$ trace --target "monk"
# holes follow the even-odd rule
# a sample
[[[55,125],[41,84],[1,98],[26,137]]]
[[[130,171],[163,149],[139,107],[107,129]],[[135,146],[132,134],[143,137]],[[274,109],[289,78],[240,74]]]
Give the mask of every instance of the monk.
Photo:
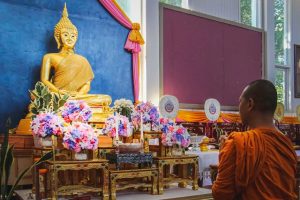
[[[240,200],[262,200],[266,199],[279,200],[293,200],[297,198],[296,192],[296,167],[297,159],[291,141],[273,125],[273,118],[277,103],[277,95],[275,87],[270,81],[264,80],[256,80],[248,85],[244,90],[240,97],[239,110],[242,122],[248,126],[248,131],[231,133],[220,151],[218,174],[212,188],[212,192],[214,199],[219,200],[242,199]]]

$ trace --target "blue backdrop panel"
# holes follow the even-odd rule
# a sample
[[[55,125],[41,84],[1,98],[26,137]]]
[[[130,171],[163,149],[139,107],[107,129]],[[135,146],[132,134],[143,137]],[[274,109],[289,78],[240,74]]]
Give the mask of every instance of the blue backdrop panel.
[[[87,58],[93,69],[95,76],[90,93],[107,94],[112,96],[113,100],[120,98],[125,98],[133,100],[132,63],[131,54],[124,50],[124,45],[129,31],[118,23],[102,6],[97,0],[53,0],[49,1],[43,0],[0,0],[0,64],[1,68],[0,81],[0,132],[3,132],[5,122],[8,116],[12,117],[13,126],[17,125],[20,119],[25,117],[30,100],[28,90],[33,89],[34,85],[39,79],[42,58],[44,54],[52,52],[58,52],[55,40],[53,36],[54,27],[61,17],[61,12],[66,1],[70,19],[78,29],[79,34],[75,52]]]

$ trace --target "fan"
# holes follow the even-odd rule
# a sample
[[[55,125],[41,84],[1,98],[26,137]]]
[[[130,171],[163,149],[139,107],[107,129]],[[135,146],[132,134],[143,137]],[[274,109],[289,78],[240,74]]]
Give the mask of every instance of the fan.
[[[281,122],[284,116],[284,105],[281,103],[277,103],[277,106],[274,114],[274,118],[279,122]]]
[[[219,119],[220,113],[220,104],[218,100],[212,98],[205,100],[204,111],[205,109],[205,114],[208,120],[213,121],[211,122],[217,121],[218,117]]]
[[[161,115],[166,118],[172,119],[176,117],[179,109],[179,104],[178,99],[174,96],[169,95],[165,95],[161,97],[159,104],[159,110]]]

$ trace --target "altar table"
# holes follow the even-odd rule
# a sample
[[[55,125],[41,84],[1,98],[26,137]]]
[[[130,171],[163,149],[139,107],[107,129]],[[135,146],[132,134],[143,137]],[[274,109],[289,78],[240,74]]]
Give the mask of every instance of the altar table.
[[[57,198],[57,196],[66,196],[87,193],[102,193],[102,200],[109,200],[109,180],[108,161],[103,159],[94,159],[96,160],[76,161],[46,161],[45,166],[48,171],[49,178],[50,182],[49,189],[51,198]],[[78,171],[81,170],[97,170],[96,182],[92,185],[59,185],[58,174],[61,171]],[[39,184],[38,180],[35,184]]]
[[[204,181],[202,182],[207,182],[206,179],[209,178],[208,182],[212,181],[210,179],[210,165],[217,165],[219,161],[219,151],[217,150],[211,150],[206,152],[198,151],[185,151],[186,155],[198,155],[199,160],[199,179],[202,180]],[[205,185],[204,183],[203,185]]]
[[[121,170],[109,170],[110,176],[110,184],[111,200],[116,200],[116,191],[122,190],[130,188],[151,188],[151,194],[157,194],[157,189],[158,169],[156,168],[147,168],[145,169],[141,169]],[[141,178],[145,178],[149,181],[147,182],[146,182],[139,180],[135,182],[134,181],[133,183],[134,179],[139,179]],[[125,178],[126,182],[122,182]],[[130,179],[130,181],[127,180]]]
[[[183,155],[183,156],[163,157],[157,157],[153,158],[154,161],[157,166],[159,171],[158,180],[158,192],[159,194],[163,194],[163,189],[167,182],[174,182],[183,183],[188,180],[187,178],[183,177],[175,178],[169,177],[167,176],[170,175],[165,172],[168,171],[171,166],[178,165],[189,165],[193,168],[192,173],[191,182],[192,180],[192,189],[194,190],[198,190],[198,186],[197,182],[198,176],[198,157],[195,155]],[[164,168],[168,170],[164,171]]]

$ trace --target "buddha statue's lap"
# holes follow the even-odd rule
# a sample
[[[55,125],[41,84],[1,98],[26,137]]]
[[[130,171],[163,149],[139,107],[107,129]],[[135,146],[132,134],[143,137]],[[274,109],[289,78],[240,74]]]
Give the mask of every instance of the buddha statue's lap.
[[[71,99],[79,100],[83,100],[88,103],[91,107],[104,106],[109,106],[111,104],[112,100],[110,96],[109,95],[97,94],[88,94],[84,95],[78,95],[75,97],[71,97]]]

